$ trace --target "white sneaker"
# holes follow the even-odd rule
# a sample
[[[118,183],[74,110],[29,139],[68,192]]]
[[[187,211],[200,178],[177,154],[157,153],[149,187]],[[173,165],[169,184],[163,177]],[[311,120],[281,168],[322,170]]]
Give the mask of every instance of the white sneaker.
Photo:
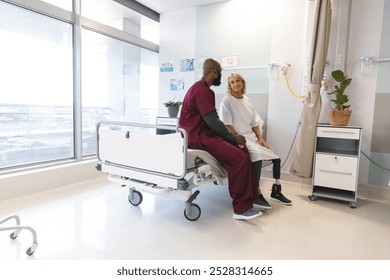
[[[243,213],[234,213],[233,215],[233,219],[240,220],[247,220],[252,219],[254,218],[262,215],[262,212],[253,208],[252,208],[247,211]]]

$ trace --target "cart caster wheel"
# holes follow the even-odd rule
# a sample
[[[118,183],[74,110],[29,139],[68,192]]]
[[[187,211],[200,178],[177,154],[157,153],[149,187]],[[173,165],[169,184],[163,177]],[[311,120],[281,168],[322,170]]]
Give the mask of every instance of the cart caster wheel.
[[[199,206],[197,204],[193,203],[191,203],[189,213],[187,213],[187,209],[184,210],[184,216],[190,221],[195,221],[199,218],[201,214],[201,210]]]
[[[354,208],[352,209],[356,208],[356,203],[352,202],[350,204],[350,208]]]
[[[33,255],[34,251],[31,250],[31,248],[28,248],[26,252],[27,255],[29,256]]]
[[[317,197],[313,195],[309,195],[308,198],[312,201],[316,201],[317,199]]]
[[[26,254],[29,256],[33,255],[37,248],[38,245],[39,244],[35,243],[29,247],[26,251]]]
[[[33,255],[35,251],[34,251],[30,248],[28,248],[26,252],[27,255],[29,256]]]
[[[13,240],[17,238],[20,232],[20,230],[16,230],[14,231],[10,234],[10,238]]]
[[[130,194],[128,195],[128,199],[130,203],[134,206],[137,206],[141,204],[143,200],[143,198],[142,194],[138,191],[134,190],[130,190]]]

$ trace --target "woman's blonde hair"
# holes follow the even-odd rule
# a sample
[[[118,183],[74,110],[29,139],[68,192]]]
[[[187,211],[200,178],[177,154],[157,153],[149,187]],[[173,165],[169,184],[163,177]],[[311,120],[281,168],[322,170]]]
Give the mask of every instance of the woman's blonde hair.
[[[232,89],[230,85],[230,79],[233,78],[237,78],[241,80],[243,85],[242,92],[242,94],[245,94],[246,92],[246,82],[242,75],[241,75],[237,73],[233,73],[229,75],[227,79],[228,87],[228,91],[227,93],[231,95],[232,95],[233,90]]]

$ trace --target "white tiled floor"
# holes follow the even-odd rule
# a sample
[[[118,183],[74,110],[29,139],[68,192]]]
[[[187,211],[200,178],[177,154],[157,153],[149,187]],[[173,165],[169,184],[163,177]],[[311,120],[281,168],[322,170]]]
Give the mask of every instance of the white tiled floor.
[[[29,258],[25,253],[32,241],[30,232],[23,231],[16,240],[11,240],[8,232],[0,231],[0,260],[36,259],[41,260],[94,260],[98,259],[107,260],[129,259],[144,260],[181,259],[185,260],[220,259],[283,259],[300,260],[349,259],[353,260],[390,259],[390,204],[382,201],[360,198],[356,209],[352,209],[346,202],[322,199],[313,202],[308,199],[311,189],[305,186],[283,184],[283,191],[295,204],[289,207],[271,201],[273,209],[265,213],[261,217],[248,221],[237,221],[232,219],[231,201],[226,186],[204,185],[200,187],[200,194],[195,201],[201,208],[202,214],[198,221],[192,222],[185,219],[183,202],[146,194],[140,207],[133,207],[127,200],[128,190],[110,182],[99,180],[4,202],[0,206],[0,220],[12,214],[19,214],[23,223],[32,226],[37,232],[39,245],[34,255]],[[271,182],[262,181],[262,189],[268,198]]]

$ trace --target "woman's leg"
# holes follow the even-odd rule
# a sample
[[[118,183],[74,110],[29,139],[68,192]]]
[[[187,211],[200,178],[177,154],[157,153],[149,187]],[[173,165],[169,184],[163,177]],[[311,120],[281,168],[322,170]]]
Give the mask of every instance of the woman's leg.
[[[275,159],[272,159],[273,167],[273,178],[277,180],[281,179],[280,178],[281,168],[281,159],[279,158]]]
[[[259,192],[258,198],[256,198],[253,202],[254,204],[258,206],[262,209],[267,210],[271,209],[271,205],[266,201],[264,197],[261,193],[260,187],[260,183],[262,164],[262,160],[258,160],[260,161],[252,162],[253,172],[254,170],[255,181],[258,185],[258,194]]]
[[[262,164],[262,160],[257,161],[253,162],[252,161],[252,165],[255,177],[255,181],[259,186],[260,182],[261,174]],[[259,194],[260,192],[260,187],[259,189]]]
[[[278,158],[272,160],[273,166],[273,178],[277,181],[273,184],[271,194],[271,200],[277,201],[285,205],[290,205],[292,204],[291,200],[290,200],[283,195],[281,191],[282,188],[280,182],[279,183],[280,178],[281,168],[281,162],[280,158]]]

